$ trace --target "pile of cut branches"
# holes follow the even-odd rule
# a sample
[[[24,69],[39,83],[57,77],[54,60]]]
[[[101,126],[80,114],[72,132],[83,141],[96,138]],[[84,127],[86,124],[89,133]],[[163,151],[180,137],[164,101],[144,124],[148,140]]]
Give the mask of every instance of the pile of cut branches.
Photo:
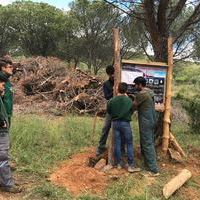
[[[102,81],[98,78],[90,75],[79,69],[67,68],[67,65],[56,58],[52,57],[45,58],[43,57],[36,57],[34,58],[27,58],[20,61],[20,66],[18,72],[14,75],[13,80],[16,90],[15,98],[22,100],[15,102],[19,104],[23,104],[22,98],[26,100],[24,102],[31,101],[35,104],[45,102],[49,109],[54,108],[58,109],[64,113],[66,112],[87,113],[95,113],[105,108],[105,101],[103,97],[102,88]]]

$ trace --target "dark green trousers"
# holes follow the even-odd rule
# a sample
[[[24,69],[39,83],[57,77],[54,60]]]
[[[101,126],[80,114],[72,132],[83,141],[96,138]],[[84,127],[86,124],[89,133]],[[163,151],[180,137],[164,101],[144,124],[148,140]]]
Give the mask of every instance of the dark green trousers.
[[[154,139],[154,134],[155,120],[155,116],[153,110],[149,110],[139,113],[138,114],[139,121],[140,139],[141,152],[144,158],[144,160],[145,164],[149,171],[150,171],[157,174],[158,170],[156,155]]]

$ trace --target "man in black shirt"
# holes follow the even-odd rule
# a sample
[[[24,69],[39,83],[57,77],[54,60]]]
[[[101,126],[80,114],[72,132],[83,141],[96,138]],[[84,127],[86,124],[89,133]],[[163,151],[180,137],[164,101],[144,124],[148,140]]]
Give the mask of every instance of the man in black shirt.
[[[111,126],[111,116],[107,113],[106,112],[106,116],[104,124],[101,135],[99,142],[99,145],[97,149],[96,155],[98,156],[103,153],[106,149],[106,143]],[[104,82],[103,87],[104,96],[106,100],[110,100],[113,96],[114,78],[114,67],[111,65],[110,65],[106,67],[106,72],[109,78],[108,80]]]

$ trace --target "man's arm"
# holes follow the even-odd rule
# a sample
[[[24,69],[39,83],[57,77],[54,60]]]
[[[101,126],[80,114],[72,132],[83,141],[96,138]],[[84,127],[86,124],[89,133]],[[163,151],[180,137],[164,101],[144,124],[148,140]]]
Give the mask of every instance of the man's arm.
[[[110,100],[107,105],[107,113],[110,114],[111,114],[111,100]]]
[[[133,108],[136,109],[137,109],[138,105],[137,101],[135,99],[133,103]]]
[[[2,106],[0,104],[0,127],[6,127],[6,123],[3,115],[2,114],[3,110],[2,112]]]
[[[143,103],[145,100],[144,94],[143,96],[141,93],[138,93],[135,98],[134,102],[133,103],[134,108],[137,109],[139,105]]]
[[[105,99],[108,100],[112,98],[113,96],[113,89],[110,89],[106,83],[104,83],[103,86],[103,90]]]

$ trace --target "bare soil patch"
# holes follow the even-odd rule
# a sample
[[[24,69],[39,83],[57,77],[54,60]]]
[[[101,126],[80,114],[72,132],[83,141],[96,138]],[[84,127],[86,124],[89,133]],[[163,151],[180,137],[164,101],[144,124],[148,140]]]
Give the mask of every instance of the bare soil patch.
[[[88,158],[95,155],[95,150],[94,148],[90,148],[85,151],[85,152],[74,155],[70,160],[63,162],[53,174],[51,174],[50,179],[52,182],[59,186],[62,186],[68,189],[72,194],[77,195],[81,193],[88,192],[101,194],[105,189],[108,183],[108,179],[105,173],[89,167],[87,166]]]
[[[95,156],[95,147],[84,149],[84,151],[75,155],[69,160],[63,162],[50,176],[50,181],[59,186],[64,187],[71,193],[76,196],[80,195],[82,193],[88,193],[102,195],[105,191],[109,184],[117,180],[121,177],[130,175],[125,169],[119,170],[115,168],[107,172],[103,172],[98,170],[94,168],[88,167],[88,159],[93,156]],[[196,185],[200,184],[200,162],[199,157],[200,149],[198,150],[194,150],[194,153],[189,156],[187,160],[183,163],[174,163],[169,161],[164,163],[162,161],[158,162],[162,172],[167,172],[173,171],[173,174],[166,178],[166,183],[172,175],[171,178],[181,170],[181,169],[186,168],[192,172],[193,176],[192,180]],[[153,184],[153,185],[157,183],[157,180],[154,178],[142,178],[138,174],[135,178],[139,177],[138,182],[142,184],[138,185],[139,187],[131,189],[131,194],[137,195],[141,190]],[[198,199],[200,195],[200,190],[187,184],[181,188],[179,192],[181,196],[187,193],[192,193],[191,197],[187,200]],[[191,152],[193,151],[191,148]]]

